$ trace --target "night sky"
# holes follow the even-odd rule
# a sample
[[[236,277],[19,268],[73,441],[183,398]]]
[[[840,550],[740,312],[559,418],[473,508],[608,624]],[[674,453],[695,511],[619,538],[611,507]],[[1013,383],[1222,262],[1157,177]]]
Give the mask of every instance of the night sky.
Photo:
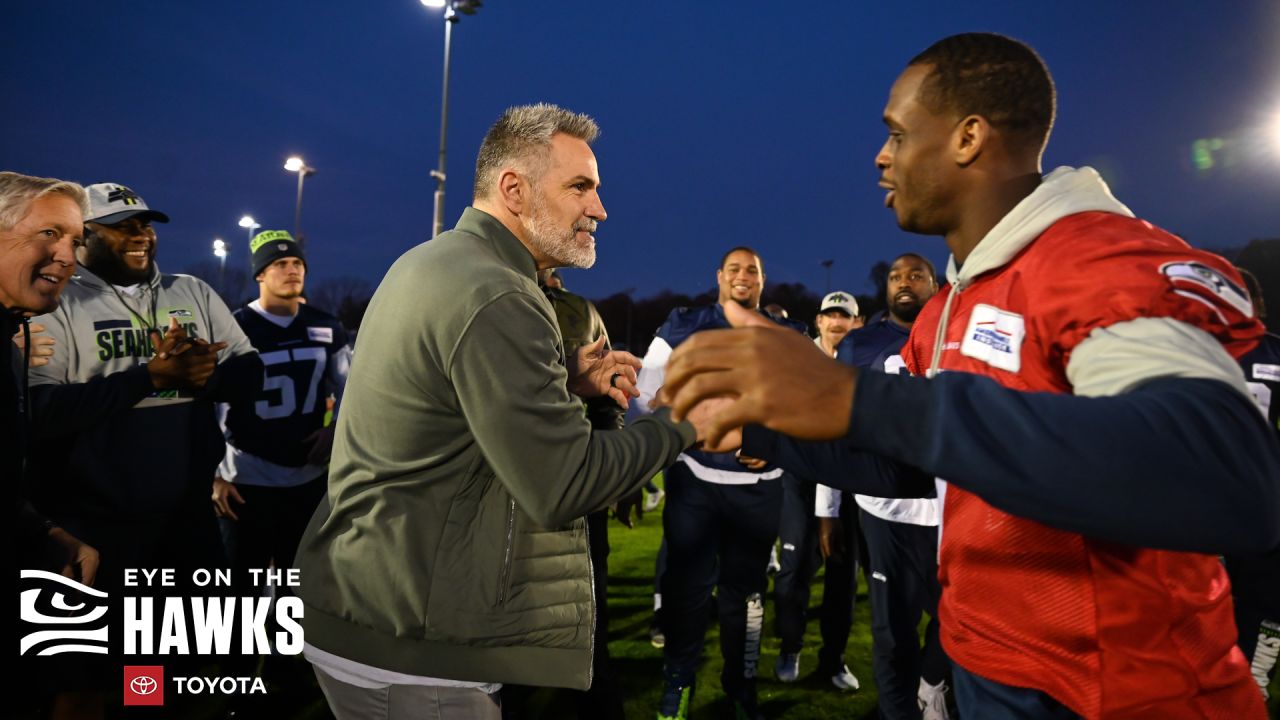
[[[871,263],[910,249],[944,261],[943,240],[901,233],[884,207],[873,159],[885,136],[880,118],[890,84],[912,56],[942,36],[975,29],[1002,32],[1029,42],[1044,56],[1058,84],[1059,113],[1044,166],[1094,164],[1133,211],[1203,247],[1225,248],[1280,234],[1280,153],[1264,143],[1261,129],[1280,112],[1280,3],[1266,1],[1002,2],[596,2],[487,0],[480,12],[455,26],[450,104],[447,227],[469,202],[475,153],[486,129],[506,106],[547,100],[596,117],[604,132],[596,145],[609,219],[597,233],[598,265],[566,275],[569,288],[596,299],[628,288],[643,298],[665,288],[692,294],[710,287],[719,255],[733,245],[750,244],[762,252],[769,282],[801,282],[820,292],[826,283],[820,261],[833,258],[833,287],[866,293]],[[248,266],[247,237],[236,221],[249,212],[268,228],[292,229],[296,176],[280,167],[289,154],[299,154],[320,172],[306,181],[303,214],[312,283],[347,274],[376,282],[399,254],[429,237],[439,130],[443,26],[440,13],[411,0],[248,2],[26,2],[6,4],[0,167],[32,174],[128,184],[174,221],[160,228],[160,267],[173,272],[210,259],[214,236],[233,242],[229,267]]]

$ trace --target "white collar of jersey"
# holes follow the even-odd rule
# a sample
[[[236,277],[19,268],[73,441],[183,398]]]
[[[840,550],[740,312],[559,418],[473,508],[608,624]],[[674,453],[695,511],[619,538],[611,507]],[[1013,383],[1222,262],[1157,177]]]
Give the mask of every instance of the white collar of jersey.
[[[273,314],[263,308],[259,299],[255,299],[249,303],[248,307],[270,322],[282,328],[289,327],[297,316],[297,314],[289,317],[285,317]]]
[[[962,267],[958,268],[953,254],[949,259],[946,275],[955,288],[964,289],[975,276],[1004,265],[1052,225],[1063,217],[1084,212],[1099,211],[1133,217],[1133,213],[1115,198],[1098,172],[1090,167],[1073,168],[1062,166],[1045,176],[1042,183],[998,222],[974,248]]]

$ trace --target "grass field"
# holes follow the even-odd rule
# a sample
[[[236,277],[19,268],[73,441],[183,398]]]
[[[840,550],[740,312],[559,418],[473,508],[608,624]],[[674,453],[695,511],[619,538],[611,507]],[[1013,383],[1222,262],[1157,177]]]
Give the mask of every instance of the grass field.
[[[609,649],[623,690],[627,720],[650,720],[654,717],[661,684],[662,652],[650,645],[648,632],[652,611],[652,582],[654,559],[662,536],[660,512],[648,515],[631,531],[615,522],[610,527],[609,607],[610,611]],[[765,633],[760,668],[759,695],[765,716],[778,720],[870,720],[877,717],[875,688],[871,673],[869,610],[864,588],[860,587],[854,621],[845,660],[862,685],[861,691],[841,694],[823,678],[813,676],[820,639],[816,619],[808,624],[799,682],[785,685],[773,679],[773,666],[779,651],[779,641],[774,633],[772,596],[766,604]],[[715,720],[729,711],[719,684],[720,663],[717,626],[712,622],[707,636],[705,662],[699,672],[692,712],[693,720]],[[276,688],[260,712],[241,713],[240,717],[289,718],[293,720],[323,720],[331,717],[317,688],[299,695],[276,694]],[[521,720],[571,720],[577,716],[571,693],[543,688],[530,695],[524,705]],[[205,706],[180,716],[191,720],[222,717],[221,708]],[[1271,686],[1270,716],[1280,718],[1280,679]],[[811,609],[819,607],[823,587],[820,579],[812,585]]]
[[[648,631],[651,614],[653,562],[661,537],[661,519],[657,514],[647,517],[632,531],[617,525],[611,529],[610,584],[610,650],[621,673],[628,719],[653,718],[660,690],[661,651],[649,645]],[[768,717],[789,720],[837,718],[852,719],[876,717],[876,695],[871,675],[871,646],[869,606],[863,588],[858,595],[853,629],[845,657],[851,671],[860,679],[862,690],[844,694],[830,685],[828,678],[813,675],[817,662],[817,651],[821,643],[816,619],[807,625],[800,680],[793,684],[782,684],[773,678],[773,669],[781,644],[774,631],[772,595],[766,602],[765,628],[758,687],[762,709]],[[718,628],[714,622],[708,631],[706,661],[697,676],[697,691],[691,712],[694,718],[719,718],[726,707],[719,683],[720,670]],[[821,603],[822,582],[815,582],[810,605],[815,608]]]
[[[652,612],[652,586],[654,561],[662,535],[660,511],[646,516],[630,531],[616,522],[610,526],[609,589],[610,630],[609,647],[626,701],[625,707],[627,720],[653,719],[661,689],[662,651],[651,646],[648,633]],[[759,697],[765,716],[782,720],[866,719],[876,718],[876,695],[871,675],[871,642],[865,588],[860,589],[856,607],[854,624],[845,658],[851,671],[858,677],[863,689],[852,693],[840,693],[824,678],[814,676],[820,639],[816,617],[807,627],[799,682],[784,685],[773,678],[773,668],[781,645],[773,630],[774,617],[771,593],[766,603],[765,630],[759,672]],[[713,720],[730,711],[721,690],[718,627],[713,621],[709,627],[704,665],[699,670],[691,716],[696,720]],[[527,705],[528,717],[549,720],[576,717],[571,698],[562,692],[543,690],[532,695]],[[816,609],[821,602],[822,582],[814,583],[810,606]]]

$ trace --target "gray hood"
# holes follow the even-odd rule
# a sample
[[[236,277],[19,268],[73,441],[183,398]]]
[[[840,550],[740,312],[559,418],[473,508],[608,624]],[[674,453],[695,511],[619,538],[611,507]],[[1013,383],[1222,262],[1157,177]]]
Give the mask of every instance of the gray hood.
[[[1090,167],[1074,168],[1063,166],[1044,176],[1042,184],[1019,203],[987,233],[970,254],[962,267],[958,267],[954,255],[949,258],[946,274],[948,281],[958,289],[963,289],[977,275],[1003,266],[1053,224],[1067,216],[1084,212],[1099,211],[1134,217],[1133,213],[1115,198],[1097,171]]]
[[[937,374],[953,299],[978,276],[986,272],[1002,267],[1056,222],[1065,217],[1083,212],[1100,211],[1134,218],[1133,213],[1115,198],[1097,171],[1090,167],[1074,168],[1063,166],[1044,176],[1042,183],[1007,214],[979,241],[962,266],[958,267],[954,254],[949,258],[946,275],[952,286],[943,308],[935,339],[933,354],[926,376],[931,377]]]

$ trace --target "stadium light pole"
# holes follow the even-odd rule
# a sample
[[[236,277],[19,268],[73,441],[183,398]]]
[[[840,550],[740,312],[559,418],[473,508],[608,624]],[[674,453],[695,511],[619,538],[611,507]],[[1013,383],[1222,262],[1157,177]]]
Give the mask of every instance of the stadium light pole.
[[[227,244],[221,238],[215,238],[212,243],[214,255],[218,258],[220,263],[219,280],[219,289],[225,291],[225,265],[228,252]]]
[[[452,25],[459,21],[459,13],[473,16],[482,4],[481,0],[419,0],[426,8],[444,10],[444,51],[440,142],[437,168],[431,171],[430,175],[438,182],[434,196],[433,227],[432,237],[439,235],[443,231],[446,171],[447,124]]]
[[[1280,158],[1280,106],[1277,106],[1272,112],[1271,116],[1265,131],[1267,135],[1272,153],[1278,158]]]
[[[249,243],[252,244],[252,240],[255,230],[261,226],[252,216],[246,215],[239,220],[239,226],[247,229]]]
[[[317,173],[316,169],[306,165],[302,158],[293,155],[286,160],[284,167],[287,171],[296,172],[298,176],[297,194],[295,208],[295,217],[294,236],[301,249],[305,246],[305,241],[300,229],[300,225],[304,180],[306,176]]]

